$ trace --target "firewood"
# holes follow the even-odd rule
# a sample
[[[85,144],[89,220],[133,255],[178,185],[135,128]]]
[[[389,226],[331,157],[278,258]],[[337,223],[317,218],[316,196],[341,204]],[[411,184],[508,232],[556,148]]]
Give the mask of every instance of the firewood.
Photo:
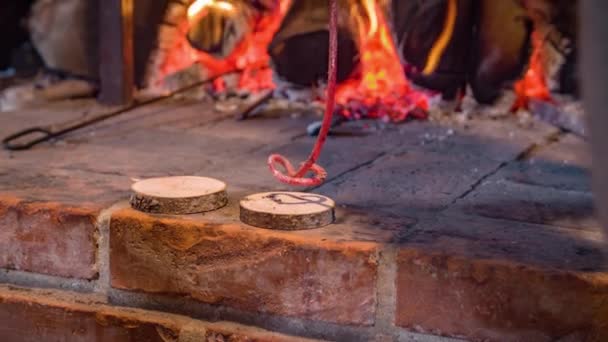
[[[231,1],[221,2],[231,7],[210,5],[199,15],[189,18],[189,30],[187,36],[190,43],[194,48],[208,53],[219,58],[224,58],[230,55],[236,47],[247,35],[253,28],[256,20],[255,16],[260,14],[258,10],[252,6],[249,2],[244,1],[233,0]]]
[[[473,0],[457,0],[456,18],[450,40],[440,57],[436,70],[431,75],[423,75],[421,71],[425,68],[428,61],[430,51],[438,40],[444,28],[448,5],[448,0],[429,0],[427,1],[392,1],[391,8],[392,15],[390,16],[396,43],[403,58],[413,68],[406,70],[409,78],[415,83],[426,88],[442,92],[444,99],[453,99],[466,82],[469,60],[474,22],[473,13]]]
[[[280,27],[268,48],[272,61],[273,70],[280,80],[301,86],[310,86],[326,78],[328,67],[327,61],[329,36],[328,29],[329,16],[327,0],[309,0],[307,1],[295,1],[289,9]],[[359,0],[340,0],[338,27],[338,82],[345,81],[357,66],[359,52],[357,39],[361,35],[359,22],[367,20],[366,13]]]
[[[580,27],[578,11],[578,1],[564,0],[524,0],[524,6],[530,18],[534,24],[534,30],[544,37],[543,46],[542,61],[548,84],[551,90],[578,95],[578,41],[578,28]]]
[[[472,57],[473,65],[471,72],[470,82],[473,93],[477,101],[483,103],[493,103],[500,95],[503,88],[509,83],[521,78],[530,58],[532,25],[531,21],[527,19],[525,10],[520,1],[516,0],[505,0],[501,1],[489,0],[484,0],[480,2],[477,40],[473,49],[474,53]]]

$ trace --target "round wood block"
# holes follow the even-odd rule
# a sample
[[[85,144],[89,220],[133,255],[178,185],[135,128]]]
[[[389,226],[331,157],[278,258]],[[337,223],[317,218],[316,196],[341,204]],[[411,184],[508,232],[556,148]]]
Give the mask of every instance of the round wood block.
[[[131,188],[133,193],[129,202],[133,208],[143,212],[159,214],[171,214],[176,215],[197,213],[219,209],[227,204],[226,183],[212,178],[189,176],[176,176],[172,177],[152,178],[139,181],[133,184]]]
[[[242,222],[252,226],[263,228],[281,230],[298,230],[319,228],[333,223],[335,217],[334,210],[335,204],[333,200],[327,197],[315,194],[296,192],[269,192],[254,194],[246,197],[240,201],[240,218]]]

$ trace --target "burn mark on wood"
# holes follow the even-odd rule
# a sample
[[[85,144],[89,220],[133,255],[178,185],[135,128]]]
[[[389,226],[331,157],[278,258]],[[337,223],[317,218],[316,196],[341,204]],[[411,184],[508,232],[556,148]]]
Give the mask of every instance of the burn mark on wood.
[[[275,72],[281,77],[293,84],[304,86],[309,86],[317,83],[327,77],[328,67],[328,53],[329,35],[328,31],[322,30],[293,36],[285,41],[274,46],[270,53],[273,57],[273,67]],[[338,72],[337,76],[339,82],[346,80],[355,68],[357,64],[358,49],[352,38],[344,31],[339,31],[338,36]]]
[[[544,37],[543,48],[544,55],[543,62],[551,90],[578,95],[579,90],[578,83],[578,32],[579,24],[578,1],[562,0],[525,0],[524,5],[534,24],[535,29]]]
[[[334,209],[335,205],[334,201],[327,197],[315,194],[294,192],[278,192],[274,193],[266,193],[254,194],[246,197],[240,201],[240,218],[242,222],[255,227],[279,230],[295,230],[314,229],[329,225],[335,221],[335,216]]]
[[[154,178],[137,182],[132,185],[132,195],[130,199],[130,203],[133,208],[140,211],[149,213],[178,215],[183,214],[191,214],[215,210],[226,205],[228,201],[226,190],[226,184],[218,180],[203,177],[181,176],[174,177]]]

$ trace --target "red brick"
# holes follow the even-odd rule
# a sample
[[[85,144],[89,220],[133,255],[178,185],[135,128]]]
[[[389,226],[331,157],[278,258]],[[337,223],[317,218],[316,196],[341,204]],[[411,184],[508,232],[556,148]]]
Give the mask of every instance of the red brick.
[[[404,248],[398,254],[397,301],[396,323],[400,326],[424,332],[468,337],[477,340],[504,341],[551,341],[566,337],[573,341],[608,341],[608,273],[589,273],[539,268],[503,260],[477,259],[473,257],[450,256],[444,253],[433,253],[413,248]]]
[[[144,341],[148,342],[207,341],[259,341],[292,342],[305,340],[231,323],[210,323],[191,319],[183,316],[129,308],[114,307],[96,302],[86,295],[62,293],[57,291],[22,289],[0,287],[0,340],[13,342],[26,341],[90,341],[103,342]]]
[[[376,244],[360,242],[338,242],[297,233],[286,233],[248,227],[237,224],[213,224],[195,220],[153,217],[127,209],[115,213],[111,220],[110,255],[111,283],[116,288],[154,293],[166,293],[187,295],[205,303],[221,305],[252,312],[263,312],[339,323],[371,325],[374,321],[376,269]]]
[[[91,279],[96,277],[97,273],[95,262],[96,258],[96,243],[95,239],[96,231],[96,211],[92,209],[71,207],[55,203],[27,203],[13,197],[0,197],[0,267],[58,276]]]

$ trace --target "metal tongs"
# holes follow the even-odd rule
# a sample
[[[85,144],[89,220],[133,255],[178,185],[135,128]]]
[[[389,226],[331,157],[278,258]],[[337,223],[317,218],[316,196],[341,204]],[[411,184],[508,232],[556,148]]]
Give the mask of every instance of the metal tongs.
[[[44,126],[33,127],[22,130],[8,136],[2,140],[2,144],[5,149],[13,151],[27,150],[36,145],[64,135],[74,131],[97,123],[112,118],[136,108],[161,101],[169,98],[175,95],[195,88],[202,85],[210,83],[219,78],[234,73],[241,71],[239,70],[234,70],[205,79],[179,89],[168,94],[133,103],[109,113],[101,114],[85,120],[81,120],[75,123],[67,123]],[[58,130],[57,127],[63,127]]]
[[[82,120],[76,123],[61,129],[54,129],[58,125],[41,126],[28,128],[17,132],[6,137],[2,141],[3,147],[8,150],[15,151],[26,150],[31,148],[36,145],[64,135],[71,132],[121,114],[134,108],[143,105],[144,102],[151,103],[146,101],[145,101],[139,103],[127,106],[113,112],[102,114],[86,120]]]

